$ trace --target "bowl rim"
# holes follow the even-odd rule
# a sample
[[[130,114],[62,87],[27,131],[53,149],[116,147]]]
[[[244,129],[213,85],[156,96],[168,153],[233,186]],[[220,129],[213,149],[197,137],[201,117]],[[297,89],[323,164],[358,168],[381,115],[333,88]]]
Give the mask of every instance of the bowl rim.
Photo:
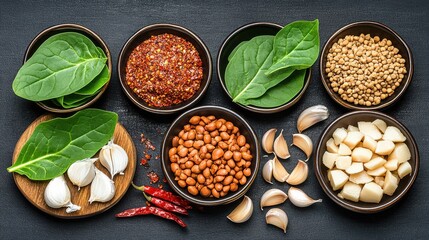
[[[242,117],[238,114],[231,110],[220,106],[212,105],[206,105],[193,108],[183,113],[173,121],[169,127],[166,131],[162,142],[161,151],[161,166],[165,177],[170,187],[179,195],[185,199],[195,204],[202,206],[214,206],[228,204],[233,202],[239,199],[246,194],[254,182],[257,177],[259,171],[260,165],[260,156],[261,152],[258,138],[254,130],[248,122]],[[169,136],[180,120],[186,116],[202,110],[208,111],[213,110],[218,110],[226,112],[234,116],[248,129],[251,136],[256,145],[255,148],[257,153],[254,153],[255,169],[252,174],[248,179],[245,185],[241,186],[242,188],[229,196],[221,197],[219,199],[213,198],[208,198],[205,200],[196,199],[174,183],[176,181],[170,177],[167,173],[170,171],[169,166],[167,166],[168,157],[164,154],[168,136]]]
[[[228,42],[238,33],[245,29],[250,28],[248,27],[262,26],[279,28],[279,32],[283,27],[283,26],[279,24],[270,22],[253,22],[241,26],[231,32],[223,41],[218,51],[218,54],[216,60],[216,64],[217,76],[220,83],[224,92],[232,101],[232,98],[228,91],[224,82],[225,81],[223,77],[220,72],[220,62],[221,54]],[[252,105],[246,106],[242,104],[234,102],[237,105],[249,111],[257,113],[267,114],[280,112],[289,108],[296,104],[303,96],[307,89],[311,81],[312,71],[311,67],[307,69],[303,87],[299,93],[291,100],[279,106],[271,108],[265,108],[253,106]]]
[[[377,111],[362,110],[358,111],[354,111],[344,114],[333,121],[324,129],[318,141],[313,165],[315,174],[319,183],[326,195],[333,201],[340,206],[344,208],[355,212],[368,214],[369,213],[376,213],[387,209],[391,207],[403,198],[403,197],[410,189],[416,180],[419,170],[420,162],[420,158],[417,144],[412,134],[404,125],[394,118],[384,113]],[[368,114],[372,116],[386,118],[392,121],[407,137],[410,142],[409,150],[415,153],[415,166],[412,172],[410,179],[406,184],[405,188],[390,200],[383,204],[376,204],[372,207],[364,207],[356,206],[357,203],[343,199],[340,199],[337,195],[332,193],[332,189],[328,182],[323,179],[322,171],[325,171],[322,161],[322,155],[321,151],[323,147],[322,144],[323,139],[327,138],[328,131],[338,122],[345,118],[361,115],[362,114]]]
[[[78,111],[88,107],[94,104],[102,95],[106,90],[110,82],[112,74],[112,59],[110,50],[108,46],[105,42],[97,33],[90,29],[86,27],[79,24],[71,23],[64,23],[51,26],[43,30],[36,35],[29,44],[26,49],[23,59],[23,64],[27,61],[30,56],[30,51],[34,48],[36,43],[42,38],[48,34],[52,36],[52,31],[63,30],[69,30],[73,31],[78,30],[84,32],[89,35],[97,41],[99,42],[93,43],[97,45],[100,43],[102,48],[105,53],[107,57],[107,64],[109,71],[109,79],[107,83],[102,87],[99,93],[94,96],[91,100],[84,104],[80,106],[72,108],[67,109],[56,107],[50,106],[42,102],[36,102],[37,105],[46,110],[50,112],[57,113],[69,113]]]
[[[117,67],[117,72],[119,80],[121,86],[123,91],[128,98],[132,102],[141,109],[151,113],[160,114],[174,114],[183,110],[191,107],[201,100],[208,88],[210,84],[212,77],[213,67],[212,58],[210,52],[208,48],[202,39],[196,34],[187,28],[179,25],[167,23],[157,23],[142,27],[129,37],[122,47],[120,51],[118,56]],[[133,94],[128,91],[129,87],[124,84],[125,79],[123,79],[121,75],[122,71],[121,69],[122,67],[121,61],[125,58],[125,53],[133,42],[142,34],[149,30],[153,30],[156,29],[174,29],[184,33],[196,41],[202,47],[203,51],[198,53],[201,55],[202,53],[207,56],[208,62],[208,66],[203,66],[203,68],[207,67],[208,69],[207,80],[205,85],[200,86],[201,92],[192,100],[180,107],[174,107],[174,106],[170,109],[161,109],[147,106],[141,103],[142,100],[138,97],[134,97]]]
[[[396,32],[392,29],[386,25],[379,22],[371,21],[359,21],[350,23],[340,28],[333,33],[325,43],[323,47],[320,55],[319,66],[319,72],[321,79],[323,85],[329,96],[339,105],[348,109],[355,110],[383,110],[398,102],[408,88],[412,81],[413,76],[414,72],[414,63],[413,56],[412,52],[410,48],[403,38]],[[323,57],[328,50],[329,52],[328,46],[333,44],[332,40],[342,34],[342,32],[348,29],[363,26],[361,25],[370,26],[375,26],[389,32],[396,37],[406,50],[405,52],[409,59],[410,66],[408,70],[408,77],[402,81],[403,87],[400,91],[395,93],[393,98],[388,101],[383,101],[378,105],[371,106],[367,107],[368,106],[355,105],[342,100],[331,88],[328,84],[329,80],[324,72],[323,65],[327,60]]]

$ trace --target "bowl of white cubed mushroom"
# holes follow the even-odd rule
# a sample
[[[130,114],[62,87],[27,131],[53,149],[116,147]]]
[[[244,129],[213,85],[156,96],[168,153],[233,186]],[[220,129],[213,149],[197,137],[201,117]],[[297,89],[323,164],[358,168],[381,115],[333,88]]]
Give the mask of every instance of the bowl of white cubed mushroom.
[[[373,111],[355,111],[346,114],[336,119],[326,128],[321,136],[317,147],[314,165],[316,176],[324,192],[337,204],[349,210],[362,213],[373,213],[382,211],[394,205],[409,191],[417,177],[419,168],[419,154],[416,142],[408,129],[398,121],[384,113]]]

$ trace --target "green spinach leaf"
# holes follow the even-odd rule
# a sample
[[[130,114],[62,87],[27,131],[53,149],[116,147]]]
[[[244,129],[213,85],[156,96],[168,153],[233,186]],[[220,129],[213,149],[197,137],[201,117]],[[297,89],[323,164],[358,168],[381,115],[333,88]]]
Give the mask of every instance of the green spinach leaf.
[[[55,35],[47,39],[35,52],[32,56],[19,70],[13,82],[12,88],[16,95],[29,100],[36,101],[41,101],[51,99],[70,94],[84,87],[96,77],[101,72],[105,65],[107,58],[103,51],[100,52],[91,40],[82,34],[74,32],[63,32]]]
[[[239,43],[233,50],[228,57],[228,61],[231,61],[232,58],[240,47],[249,41],[243,41]]]
[[[100,74],[95,77],[91,82],[84,87],[73,93],[73,94],[86,95],[93,95],[97,94],[102,87],[109,81],[109,71],[107,65],[105,65],[105,66]]]
[[[258,98],[252,99],[247,99],[245,102],[246,105],[251,105],[259,107],[265,107],[269,108],[276,107],[283,105],[291,100],[300,92],[303,87],[305,79],[306,71],[308,70],[298,70],[294,71],[292,75],[277,85],[269,89],[265,94]]]
[[[64,173],[72,163],[78,160],[91,157],[112,138],[118,117],[116,113],[97,109],[85,109],[67,118],[56,118],[39,124],[23,147],[15,163],[7,169],[10,172],[15,172],[22,175],[26,175],[30,180],[48,180],[58,176]]]
[[[228,65],[225,72],[225,81],[227,88],[233,99],[233,101],[244,104],[247,99],[256,98],[261,96],[270,88],[276,85],[292,74],[293,70],[292,68],[283,70],[270,75],[266,75],[265,72],[272,64],[273,56],[273,46],[274,36],[266,36],[265,35],[255,37],[246,43],[241,45],[237,50]]]
[[[314,64],[318,57],[320,44],[319,31],[319,22],[317,19],[313,21],[297,21],[287,25],[277,33],[274,42],[274,49],[273,64],[266,72],[266,74],[271,74],[282,69],[293,67],[296,69],[305,69],[310,67]]]

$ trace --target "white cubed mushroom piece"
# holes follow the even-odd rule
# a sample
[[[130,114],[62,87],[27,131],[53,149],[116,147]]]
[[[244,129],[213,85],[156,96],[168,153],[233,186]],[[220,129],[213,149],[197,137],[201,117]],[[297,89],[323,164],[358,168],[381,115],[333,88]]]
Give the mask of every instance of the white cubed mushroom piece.
[[[390,196],[394,195],[393,194],[396,190],[398,186],[399,179],[398,179],[389,171],[387,171],[386,174],[383,187],[383,192],[386,194]]]
[[[360,132],[356,131],[351,131],[353,132],[349,132],[343,142],[344,143],[351,149],[354,149],[359,142],[363,139],[364,135]]]
[[[333,138],[335,142],[336,145],[338,145],[343,142],[345,138],[346,138],[348,134],[346,129],[344,128],[337,128],[333,133]]]
[[[354,202],[358,202],[359,200],[360,194],[362,187],[359,185],[352,182],[348,181],[343,187],[342,191],[340,193],[343,198]]]
[[[388,126],[385,131],[384,135],[383,136],[383,140],[389,140],[396,143],[397,142],[405,142],[406,138],[400,130],[396,127],[392,126]]]
[[[365,135],[368,135],[375,140],[377,140],[381,139],[383,135],[382,134],[378,128],[373,124],[370,122],[358,122],[358,127],[360,132]]]
[[[379,185],[374,182],[369,182],[364,185],[360,194],[360,201],[371,203],[378,203],[381,201],[383,194],[383,190]]]
[[[408,161],[403,163],[398,167],[398,175],[401,179],[412,172],[412,168],[409,162]]]
[[[379,155],[388,155],[394,150],[395,146],[395,145],[392,141],[388,140],[381,140],[377,142],[377,144],[376,148],[375,153]]]
[[[396,142],[395,147],[391,154],[389,154],[388,159],[389,160],[393,159],[397,159],[399,164],[407,161],[411,159],[411,153],[408,147],[405,143],[397,143]]]
[[[385,123],[384,121],[380,119],[377,119],[372,122],[382,133],[384,133],[387,127],[386,121]]]
[[[349,177],[346,173],[341,170],[332,170],[328,173],[330,173],[330,182],[333,189],[335,191],[342,188],[347,181],[348,181]]]
[[[334,167],[336,160],[337,159],[339,155],[335,153],[331,153],[327,151],[325,151],[322,157],[322,162],[328,169],[332,169]]]
[[[354,149],[351,156],[352,156],[352,160],[355,162],[365,162],[363,163],[370,161],[372,157],[373,153],[371,150],[362,147],[358,147]]]

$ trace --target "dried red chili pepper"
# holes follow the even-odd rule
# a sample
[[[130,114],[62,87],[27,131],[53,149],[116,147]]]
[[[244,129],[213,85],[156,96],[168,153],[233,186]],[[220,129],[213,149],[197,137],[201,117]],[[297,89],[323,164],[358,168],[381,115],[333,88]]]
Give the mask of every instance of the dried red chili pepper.
[[[149,207],[146,206],[142,207],[129,209],[115,215],[115,216],[120,218],[127,217],[132,217],[142,215],[150,215],[150,214],[174,221],[180,225],[180,226],[185,227],[187,226],[186,223],[177,216],[174,214],[157,207]]]
[[[179,213],[184,215],[188,215],[188,211],[184,208],[179,206],[163,200],[152,196],[149,196],[143,192],[144,197],[146,198],[148,202],[153,204],[156,206],[168,211],[173,212]]]
[[[149,186],[138,186],[133,183],[132,184],[134,188],[150,195],[170,202],[185,208],[186,209],[192,209],[192,207],[190,204],[190,202],[170,192],[166,191],[165,190]]]

